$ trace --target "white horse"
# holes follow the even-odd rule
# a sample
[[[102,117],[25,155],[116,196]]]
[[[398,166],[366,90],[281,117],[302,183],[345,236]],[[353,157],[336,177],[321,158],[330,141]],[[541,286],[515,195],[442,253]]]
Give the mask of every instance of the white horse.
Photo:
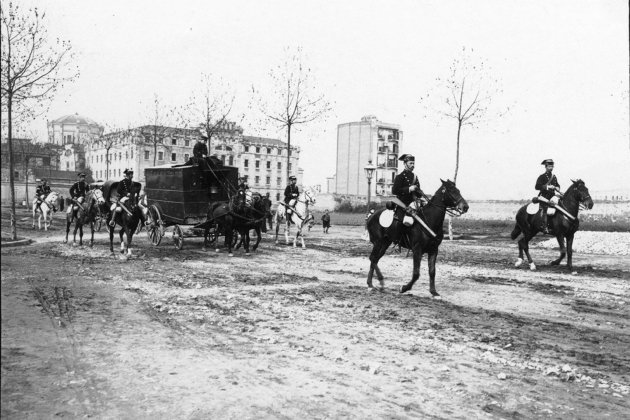
[[[37,206],[38,198],[35,197],[32,204],[32,227],[35,228],[35,222],[36,214],[39,213],[38,222],[39,231],[41,229],[42,217],[44,220],[44,227],[46,231],[52,224],[53,213],[59,210],[63,210],[63,197],[59,195],[59,193],[52,191],[39,206]]]
[[[296,247],[298,237],[300,237],[303,249],[305,246],[304,238],[302,231],[303,227],[307,225],[309,221],[313,219],[313,217],[309,210],[309,205],[315,203],[315,191],[311,189],[305,189],[298,197],[294,204],[293,204],[295,211],[291,211],[290,217],[286,217],[287,208],[284,202],[278,202],[277,208],[274,216],[275,232],[275,243],[278,244],[278,236],[280,223],[284,221],[285,229],[285,236],[286,244],[289,245],[289,239],[291,223],[295,224],[297,231],[293,241],[293,246]]]

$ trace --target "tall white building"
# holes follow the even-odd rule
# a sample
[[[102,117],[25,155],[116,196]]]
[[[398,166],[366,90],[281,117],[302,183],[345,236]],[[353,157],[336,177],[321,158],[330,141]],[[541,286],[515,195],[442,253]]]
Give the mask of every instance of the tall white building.
[[[370,161],[377,167],[371,183],[371,195],[391,195],[391,189],[399,167],[398,157],[403,137],[403,133],[399,125],[381,122],[373,115],[363,116],[359,122],[351,122],[338,125],[337,140],[337,159],[335,179],[335,194],[367,196],[368,184],[364,168]]]
[[[75,113],[60,117],[47,123],[48,133],[48,142],[61,147],[59,159],[59,169],[69,171],[78,171],[82,170],[86,167],[85,154],[85,145],[102,136],[104,127],[87,117]]]

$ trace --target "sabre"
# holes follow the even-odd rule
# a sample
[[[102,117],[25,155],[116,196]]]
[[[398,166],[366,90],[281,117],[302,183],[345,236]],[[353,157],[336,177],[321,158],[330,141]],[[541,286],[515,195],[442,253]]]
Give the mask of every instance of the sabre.
[[[420,217],[415,214],[411,214],[409,215],[413,218],[434,238],[437,236],[433,230],[429,227],[426,224]],[[408,207],[401,201],[397,198],[395,197],[393,198],[392,199],[392,203],[393,202],[397,205],[404,208]]]
[[[568,213],[565,209],[561,207],[556,205],[556,204],[541,196],[539,196],[537,201],[541,201],[555,208],[561,212],[565,215],[571,220],[574,221],[575,217]]]

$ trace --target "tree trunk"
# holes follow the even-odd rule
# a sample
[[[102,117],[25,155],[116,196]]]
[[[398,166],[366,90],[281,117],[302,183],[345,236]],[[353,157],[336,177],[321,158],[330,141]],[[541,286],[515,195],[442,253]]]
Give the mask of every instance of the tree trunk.
[[[289,183],[290,172],[290,168],[291,148],[291,124],[287,124],[287,142],[288,146],[287,155],[287,169],[286,167],[287,178],[286,182]]]
[[[458,172],[459,166],[460,144],[460,138],[462,122],[461,120],[458,120],[457,142],[456,145],[456,164],[454,178],[453,182],[456,183]],[[453,241],[453,235],[452,218],[449,214],[448,219],[448,232],[449,240]]]
[[[154,153],[153,164],[154,168],[156,166],[157,152],[157,140],[154,136],[153,143],[153,149]]]
[[[10,215],[11,233],[11,240],[17,240],[16,212],[15,205],[15,191],[14,168],[14,160],[12,138],[12,97],[11,93],[8,97],[7,105],[8,115],[8,137],[9,159],[9,177],[10,191],[11,211]]]
[[[26,207],[30,206],[29,205],[29,193],[28,189],[29,183],[28,185],[29,180],[28,171],[28,161],[29,163],[28,156],[25,161],[25,172],[24,170],[25,176],[25,191]]]

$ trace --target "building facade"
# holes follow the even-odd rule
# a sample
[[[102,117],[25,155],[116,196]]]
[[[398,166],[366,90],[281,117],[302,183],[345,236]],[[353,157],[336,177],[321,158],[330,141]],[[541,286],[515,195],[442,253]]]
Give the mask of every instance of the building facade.
[[[14,169],[14,180],[19,181],[34,182],[36,177],[35,173],[35,169],[45,172],[58,169],[60,152],[61,147],[45,143],[38,143],[26,138],[12,138]],[[1,170],[3,182],[9,180],[9,150],[6,139],[4,139],[1,146]]]
[[[88,117],[82,116],[77,113],[63,116],[47,123],[48,131],[48,143],[60,147],[59,165],[59,169],[69,171],[80,171],[86,169],[86,145],[101,137],[105,128]]]
[[[334,193],[344,195],[367,196],[368,184],[364,169],[370,160],[377,168],[371,181],[371,196],[390,196],[394,180],[399,168],[398,156],[403,138],[403,133],[399,125],[380,122],[374,115],[363,116],[359,122],[351,122],[338,125],[337,140],[337,158]]]
[[[134,179],[142,183],[145,181],[144,169],[148,167],[186,163],[191,156],[194,145],[202,139],[200,129],[184,129],[180,128],[145,126],[113,133],[109,133],[96,140],[86,144],[86,164],[92,171],[93,177],[98,180],[121,179],[125,168],[134,169]],[[287,144],[279,140],[243,135],[243,129],[232,122],[225,122],[212,136],[209,146],[209,153],[220,159],[225,165],[237,167],[240,175],[247,175],[250,188],[262,194],[269,193],[272,199],[282,199],[284,190],[287,184],[286,169],[288,149]],[[303,172],[299,167],[299,148],[291,146],[290,159],[290,170],[298,179],[298,185],[302,184]]]

